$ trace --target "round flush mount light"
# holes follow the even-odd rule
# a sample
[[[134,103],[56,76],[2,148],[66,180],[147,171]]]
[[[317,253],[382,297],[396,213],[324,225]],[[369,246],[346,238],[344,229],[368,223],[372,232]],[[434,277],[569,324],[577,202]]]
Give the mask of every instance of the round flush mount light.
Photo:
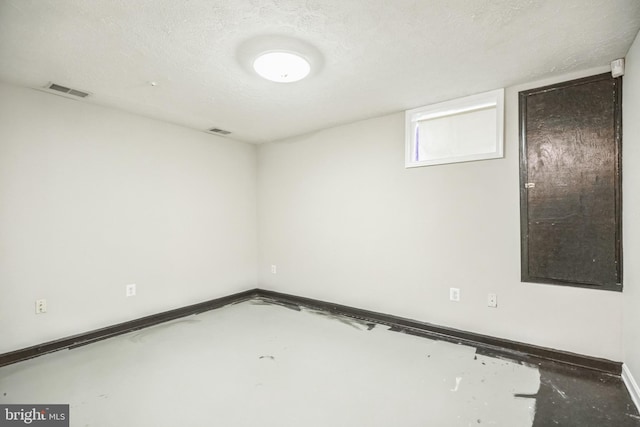
[[[292,52],[280,51],[271,51],[260,54],[253,63],[253,69],[262,77],[273,82],[288,83],[295,82],[303,79],[310,73],[311,69],[310,63],[300,55]]]
[[[278,83],[291,83],[315,76],[322,70],[324,63],[323,56],[317,48],[304,40],[282,35],[261,35],[241,42],[236,49],[236,58],[241,68],[245,70],[247,75],[260,80],[259,77]]]

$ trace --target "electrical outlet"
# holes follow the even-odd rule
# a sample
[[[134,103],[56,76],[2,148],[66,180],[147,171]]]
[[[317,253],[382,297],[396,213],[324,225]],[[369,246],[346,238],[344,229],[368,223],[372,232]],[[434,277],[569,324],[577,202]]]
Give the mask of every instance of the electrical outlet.
[[[35,301],[36,308],[35,310],[36,314],[43,314],[47,312],[47,303],[46,299],[39,299]]]
[[[136,284],[129,284],[127,285],[126,286],[126,296],[128,297],[135,296],[136,294]]]
[[[272,274],[276,274],[277,272],[277,266],[275,265],[271,265],[271,272]]]
[[[456,301],[456,302],[460,301],[460,289],[458,288],[450,288],[450,300],[452,301]]]
[[[488,307],[497,308],[497,294],[491,293],[489,293],[488,295],[487,304],[488,302]]]

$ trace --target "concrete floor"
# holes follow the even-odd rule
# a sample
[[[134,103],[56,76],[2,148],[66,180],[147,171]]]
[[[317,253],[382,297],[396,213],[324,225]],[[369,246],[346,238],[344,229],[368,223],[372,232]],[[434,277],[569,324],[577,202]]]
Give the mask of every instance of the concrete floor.
[[[640,426],[640,418],[619,378],[552,363],[529,364],[481,354],[476,348],[389,331],[387,326],[361,323],[354,320],[298,307],[288,308],[262,300],[251,300],[70,350],[65,350],[16,364],[0,368],[0,403],[70,404],[71,426],[222,426],[311,427],[342,426],[349,427],[546,426]]]

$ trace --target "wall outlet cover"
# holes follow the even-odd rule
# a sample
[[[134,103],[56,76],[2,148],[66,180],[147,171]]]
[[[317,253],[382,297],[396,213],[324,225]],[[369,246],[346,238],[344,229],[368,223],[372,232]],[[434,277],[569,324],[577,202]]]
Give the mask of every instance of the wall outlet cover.
[[[126,286],[126,296],[128,297],[135,296],[136,294],[136,284],[129,284],[127,285]]]
[[[47,312],[47,303],[46,299],[39,299],[35,301],[36,308],[35,310],[36,314],[43,314]]]
[[[487,301],[488,307],[495,308],[497,308],[497,294],[491,293],[489,295],[488,293],[488,297]]]

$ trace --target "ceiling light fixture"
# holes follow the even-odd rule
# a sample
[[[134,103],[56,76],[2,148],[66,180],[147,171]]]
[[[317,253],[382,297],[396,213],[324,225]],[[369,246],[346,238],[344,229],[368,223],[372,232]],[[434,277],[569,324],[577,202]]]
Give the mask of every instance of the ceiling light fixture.
[[[311,69],[310,63],[300,55],[293,52],[281,51],[269,51],[258,56],[253,63],[253,69],[262,77],[273,82],[288,83],[295,82],[303,79],[310,73]]]

